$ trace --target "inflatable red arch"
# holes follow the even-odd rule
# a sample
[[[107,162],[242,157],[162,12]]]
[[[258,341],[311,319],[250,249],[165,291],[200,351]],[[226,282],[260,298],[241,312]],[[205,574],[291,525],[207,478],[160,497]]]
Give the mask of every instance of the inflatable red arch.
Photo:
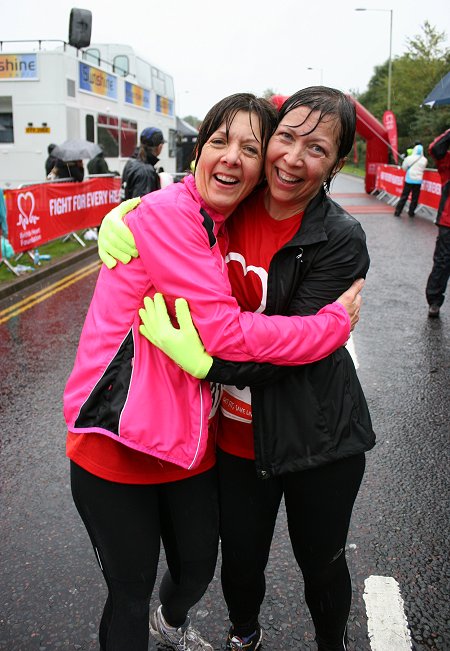
[[[347,95],[355,105],[357,119],[356,126],[356,130],[359,135],[367,141],[365,167],[366,171],[365,178],[365,189],[367,193],[371,193],[375,188],[376,172],[378,164],[387,164],[389,150],[387,130],[366,108],[355,99],[349,95]],[[271,99],[279,111],[281,106],[288,96],[274,95]]]

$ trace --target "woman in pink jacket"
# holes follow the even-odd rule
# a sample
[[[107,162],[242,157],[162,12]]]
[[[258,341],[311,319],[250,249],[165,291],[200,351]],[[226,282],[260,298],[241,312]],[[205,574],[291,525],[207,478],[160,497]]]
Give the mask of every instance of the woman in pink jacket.
[[[282,365],[295,365],[320,360],[346,342],[352,325],[358,320],[360,285],[312,317],[271,317],[241,311],[231,292],[222,253],[228,248],[224,221],[260,181],[266,145],[277,117],[268,103],[246,93],[222,99],[206,116],[198,137],[196,175],[143,198],[141,205],[126,218],[141,255],[126,266],[102,267],[84,326],[73,370],[65,389],[64,408],[68,428],[67,453],[70,459],[73,498],[89,534],[109,590],[98,634],[103,651],[147,651],[149,606],[156,575],[161,537],[169,566],[160,589],[161,606],[152,614],[149,631],[169,648],[193,651],[213,649],[189,623],[188,609],[202,597],[214,573],[218,542],[218,516],[214,437],[208,437],[208,422],[213,404],[210,384],[193,379],[139,334],[139,311],[145,297],[163,292],[170,309],[172,300],[181,295],[188,299],[193,319],[210,353],[234,361],[260,360]]]

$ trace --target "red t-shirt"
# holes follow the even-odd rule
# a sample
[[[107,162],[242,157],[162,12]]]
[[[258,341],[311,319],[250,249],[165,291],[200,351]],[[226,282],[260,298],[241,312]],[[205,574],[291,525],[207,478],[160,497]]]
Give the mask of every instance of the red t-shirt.
[[[264,192],[259,192],[242,204],[227,222],[229,241],[227,260],[229,277],[233,294],[243,311],[261,312],[266,308],[268,270],[274,254],[293,238],[300,226],[303,212],[283,220],[273,219],[266,210],[264,204]],[[248,459],[254,459],[254,450],[250,390],[247,388],[241,391],[233,387],[224,387],[218,431],[217,444],[225,452]]]
[[[95,433],[79,434],[68,432],[66,442],[66,454],[74,462],[85,470],[101,478],[119,483],[138,484],[152,484],[170,482],[192,477],[208,470],[215,465],[215,437],[216,421],[210,422],[207,449],[204,457],[199,466],[193,470],[187,470],[181,467],[158,458],[132,449],[102,434]]]

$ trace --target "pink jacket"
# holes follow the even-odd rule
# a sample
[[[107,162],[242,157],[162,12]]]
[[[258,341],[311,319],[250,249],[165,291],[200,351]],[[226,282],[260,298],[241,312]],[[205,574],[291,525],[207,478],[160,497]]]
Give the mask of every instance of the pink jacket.
[[[68,428],[73,432],[100,432],[130,447],[187,468],[196,468],[205,452],[211,399],[209,383],[197,380],[184,372],[163,353],[151,345],[138,331],[140,321],[138,312],[146,295],[162,292],[171,311],[175,298],[182,296],[188,300],[194,322],[209,354],[234,361],[265,361],[280,365],[294,365],[313,362],[327,356],[347,341],[350,330],[350,320],[344,308],[338,302],[325,307],[316,316],[302,317],[268,316],[241,311],[232,295],[225,264],[215,237],[225,219],[207,207],[197,191],[193,176],[184,181],[145,196],[139,207],[129,214],[127,222],[133,233],[140,256],[127,265],[118,264],[112,271],[102,266],[82,332],[74,366],[64,393],[64,412]]]

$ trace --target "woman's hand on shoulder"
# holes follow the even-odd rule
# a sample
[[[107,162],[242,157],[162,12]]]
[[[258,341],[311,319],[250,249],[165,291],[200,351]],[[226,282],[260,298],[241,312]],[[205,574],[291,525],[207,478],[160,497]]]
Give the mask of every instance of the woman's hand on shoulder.
[[[118,260],[126,265],[133,258],[138,258],[138,253],[133,235],[131,231],[123,221],[123,217],[140,203],[141,199],[138,197],[123,202],[106,214],[102,221],[98,235],[98,248],[99,256],[104,264],[110,269],[114,268]]]
[[[359,279],[354,281],[350,288],[340,296],[337,300],[346,310],[349,316],[351,323],[351,331],[353,330],[359,320],[360,310],[362,302],[362,297],[360,293],[364,285],[364,279]]]

